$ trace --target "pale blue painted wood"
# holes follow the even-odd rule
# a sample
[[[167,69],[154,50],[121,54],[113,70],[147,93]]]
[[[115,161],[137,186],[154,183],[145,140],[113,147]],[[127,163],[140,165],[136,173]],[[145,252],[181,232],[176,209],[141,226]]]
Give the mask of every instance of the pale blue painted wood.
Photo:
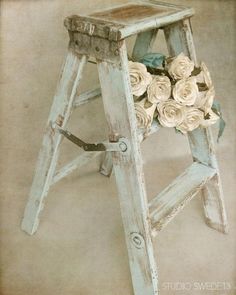
[[[37,229],[39,221],[39,214],[43,207],[43,202],[47,194],[50,187],[55,170],[59,153],[59,147],[62,135],[56,129],[57,125],[64,128],[70,116],[73,106],[73,102],[76,95],[77,87],[82,75],[83,68],[86,63],[87,57],[83,56],[80,59],[76,54],[69,50],[62,72],[50,112],[42,145],[37,162],[36,169],[30,193],[29,199],[26,206],[22,223],[22,229],[29,234],[33,234]]]
[[[100,152],[83,152],[83,153],[56,172],[52,180],[51,185],[55,184],[56,183],[63,178],[67,176],[74,171],[79,168],[88,163],[88,162],[96,157],[102,153]]]
[[[105,113],[108,123],[110,140],[118,136],[126,137],[130,143],[130,150],[128,154],[123,154],[119,152],[112,152],[114,168],[120,201],[121,211],[129,257],[131,273],[135,295],[154,295],[158,294],[158,290],[157,271],[151,236],[151,231],[148,220],[148,206],[142,165],[142,161],[138,136],[134,107],[133,97],[131,91],[128,65],[127,54],[125,43],[122,43],[119,53],[120,59],[115,63],[104,61],[98,62],[98,67]]]
[[[154,29],[148,31],[142,32],[138,34],[136,40],[133,50],[132,57],[134,60],[138,60],[142,57],[147,53],[150,52],[156,39],[157,33],[158,33],[158,29]]]
[[[216,173],[216,169],[211,168],[205,165],[195,162],[188,168],[167,187],[152,200],[149,205],[150,210],[150,217],[153,229],[153,235],[157,234],[161,230],[177,215],[202,188]]]
[[[93,90],[88,91],[84,93],[83,93],[76,97],[73,103],[73,107],[76,108],[93,100],[97,98],[101,95],[101,90],[99,86],[98,88],[97,88]]]
[[[150,52],[156,39],[157,33],[158,33],[158,29],[153,29],[148,31],[142,32],[137,35],[132,54],[132,58],[133,60],[137,60],[143,56],[147,53]],[[100,169],[101,174],[102,174],[106,176],[110,176],[112,172],[113,166],[112,162],[112,158],[109,152],[105,152],[105,156]],[[142,132],[141,136],[144,133]]]
[[[105,152],[104,158],[100,167],[100,170],[99,170],[102,175],[107,176],[111,176],[113,169],[113,163],[112,156],[111,152]]]
[[[206,184],[203,190],[203,202],[206,221],[208,225],[215,229],[225,233],[228,231],[228,225],[225,207],[221,181],[217,162],[214,149],[214,143],[210,128],[199,128],[188,134],[189,141],[194,161],[196,161],[207,165],[217,170],[217,174]],[[191,58],[197,66],[197,60],[194,45],[191,29],[190,21],[187,19],[164,28],[165,35],[170,55],[175,56],[182,52]]]

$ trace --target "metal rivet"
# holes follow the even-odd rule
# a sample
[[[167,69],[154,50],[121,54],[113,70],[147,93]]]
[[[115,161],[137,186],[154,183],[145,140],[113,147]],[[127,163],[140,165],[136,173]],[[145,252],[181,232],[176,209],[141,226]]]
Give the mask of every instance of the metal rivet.
[[[119,145],[120,148],[122,152],[128,151],[127,150],[127,145],[123,142],[122,141]]]
[[[131,240],[133,244],[137,249],[141,249],[144,248],[145,244],[145,242],[142,236],[143,235],[141,235],[138,233],[131,233]]]

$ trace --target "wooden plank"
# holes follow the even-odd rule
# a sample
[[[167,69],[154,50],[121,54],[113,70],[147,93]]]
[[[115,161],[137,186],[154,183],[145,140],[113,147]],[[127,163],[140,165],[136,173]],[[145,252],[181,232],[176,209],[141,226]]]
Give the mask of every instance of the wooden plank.
[[[42,145],[39,155],[34,178],[33,181],[28,202],[26,206],[22,223],[22,229],[29,234],[33,234],[37,229],[39,221],[39,214],[43,207],[43,202],[49,190],[56,166],[61,138],[61,134],[55,130],[57,125],[64,128],[70,116],[72,109],[74,99],[76,95],[77,87],[82,76],[82,72],[87,59],[87,57],[83,56],[81,58],[69,50],[62,72],[50,112]]]
[[[56,183],[63,178],[67,176],[74,171],[79,168],[86,164],[91,160],[101,154],[101,152],[83,152],[82,154],[78,156],[78,157],[67,164],[55,173],[55,174],[52,180],[51,185],[55,184]]]
[[[75,34],[78,32],[91,36],[107,39],[113,41],[119,41],[132,35],[142,32],[158,28],[161,28],[171,23],[184,19],[193,15],[195,11],[191,8],[177,5],[169,5],[163,2],[159,3],[154,1],[140,1],[127,4],[124,4],[101,11],[88,16],[78,16],[74,15],[65,19],[65,25],[67,29]]]
[[[155,42],[158,31],[158,29],[155,29],[148,31],[138,34],[135,43],[132,54],[132,59],[137,60],[141,57],[143,56],[151,50],[154,43]],[[111,176],[113,167],[112,158],[109,152],[107,152],[102,163],[100,171],[104,176]],[[147,132],[143,130],[139,130],[139,137],[140,141],[143,141],[146,137],[154,132],[160,128],[156,128],[156,127],[154,122],[151,129]]]
[[[173,8],[177,10],[192,9],[193,11],[193,8],[185,5],[176,4],[168,3],[157,0],[141,0],[138,2],[144,2],[156,5],[165,6],[163,7]]]
[[[172,23],[177,22],[181,20],[189,17],[193,15],[195,11],[191,8],[186,8],[186,9],[174,12],[162,17],[152,18],[142,22],[138,22],[134,25],[125,26],[124,28],[120,28],[119,30],[120,34],[119,38],[121,39],[126,38],[132,35],[149,30],[158,28],[162,28]]]
[[[153,229],[153,235],[157,234],[164,227],[177,215],[200,190],[216,173],[216,170],[202,164],[198,163],[193,163],[188,169],[178,177],[165,189],[159,194],[151,201],[149,206],[150,210],[150,216]]]
[[[193,158],[195,161],[199,161],[203,163],[208,163],[208,165],[216,169],[217,173],[206,185],[203,189],[202,199],[203,203],[204,210],[206,223],[211,227],[223,233],[228,233],[228,224],[226,211],[225,206],[224,197],[219,169],[215,152],[213,136],[210,128],[203,129],[199,128],[189,134],[189,141],[192,153]]]
[[[74,108],[76,108],[83,104],[87,103],[97,98],[101,95],[101,91],[100,87],[95,89],[94,89],[81,94],[75,98],[73,105]]]
[[[209,226],[221,232],[226,233],[228,230],[228,226],[221,181],[218,166],[214,149],[214,143],[210,128],[199,128],[190,133],[189,131],[188,137],[194,161],[206,164],[217,170],[216,176],[210,180],[203,190],[203,202],[206,221]],[[189,56],[195,63],[197,66],[197,61],[191,29],[190,20],[186,18],[186,20],[171,25],[165,28],[164,30],[170,55],[175,56],[182,52]]]
[[[126,47],[123,41],[119,50],[120,62],[114,63],[106,61],[98,61],[99,78],[101,84],[105,113],[108,122],[109,130],[109,139],[111,141],[120,136],[127,138],[130,143],[129,153],[124,154],[119,152],[112,152],[114,168],[120,201],[121,211],[124,227],[127,246],[128,250],[131,273],[135,295],[154,295],[158,294],[157,272],[148,218],[148,207],[142,166],[142,162],[136,123],[133,97],[131,91]]]

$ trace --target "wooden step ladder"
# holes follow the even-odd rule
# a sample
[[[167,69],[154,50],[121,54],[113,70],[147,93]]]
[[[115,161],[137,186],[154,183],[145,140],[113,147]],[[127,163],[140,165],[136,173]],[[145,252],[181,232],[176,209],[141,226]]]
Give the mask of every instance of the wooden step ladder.
[[[150,0],[144,0],[119,6],[106,10],[93,13],[88,16],[73,16],[66,18],[65,25],[69,32],[70,39],[68,52],[53,102],[37,164],[35,174],[21,228],[29,234],[33,234],[37,229],[39,221],[39,214],[43,207],[44,200],[51,186],[70,173],[101,153],[105,151],[106,155],[101,171],[104,175],[109,175],[113,165],[117,184],[133,283],[134,295],[151,295],[158,294],[158,276],[152,241],[153,237],[173,219],[200,190],[203,196],[203,204],[207,225],[221,232],[227,232],[227,221],[221,184],[210,128],[199,128],[188,134],[190,146],[194,162],[191,166],[148,204],[144,179],[142,161],[140,150],[140,144],[144,137],[143,133],[137,129],[133,97],[131,91],[126,44],[125,39],[131,35],[138,34],[133,51],[133,59],[137,60],[145,54],[150,51],[159,29],[164,30],[170,56],[175,56],[182,52],[197,64],[190,22],[190,18],[194,13],[193,9]],[[65,129],[73,109],[101,95],[103,100],[105,113],[109,128],[109,140],[98,144],[89,144],[69,133]],[[90,57],[94,58],[97,64],[101,88],[95,89],[77,96],[77,90],[81,80],[84,68]],[[61,169],[56,172],[56,167],[60,144],[64,136],[85,150],[84,153]],[[158,131],[159,127],[155,122],[149,130],[149,134]]]

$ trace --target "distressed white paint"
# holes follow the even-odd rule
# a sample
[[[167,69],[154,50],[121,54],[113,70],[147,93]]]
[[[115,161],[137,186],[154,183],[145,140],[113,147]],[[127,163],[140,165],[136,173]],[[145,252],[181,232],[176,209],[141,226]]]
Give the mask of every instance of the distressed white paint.
[[[105,156],[100,168],[100,173],[104,175],[109,177],[112,173],[113,169],[113,165],[111,153],[109,152],[105,152]],[[155,121],[153,121],[151,127],[147,129],[146,128],[142,129],[138,129],[138,138],[140,143],[146,139],[146,138],[160,130],[161,126]]]
[[[33,234],[37,229],[39,221],[39,214],[43,207],[43,202],[49,190],[56,166],[58,155],[59,147],[61,140],[61,133],[57,132],[55,127],[58,125],[63,128],[64,128],[70,116],[72,109],[74,98],[75,98],[78,84],[82,76],[82,72],[87,59],[85,56],[79,57],[69,50],[62,72],[50,112],[45,134],[43,140],[42,146],[39,155],[35,173],[28,202],[26,206],[22,223],[22,229],[29,234]]]
[[[153,233],[154,235],[170,222],[169,221],[175,217],[185,206],[216,173],[216,170],[205,165],[198,163],[193,163],[187,170],[178,177],[166,188],[151,201],[149,205],[150,211],[150,217],[153,229]]]
[[[133,97],[131,91],[126,48],[123,42],[119,51],[120,57],[120,63],[112,63],[105,61],[98,62],[99,75],[102,91],[105,112],[109,127],[109,138],[111,139],[119,135],[126,138],[130,141],[130,153],[124,155],[118,152],[113,152],[113,162],[119,194],[121,210],[124,227],[133,284],[135,295],[158,295],[157,274],[156,265],[151,237],[151,231],[148,220],[148,209],[140,149],[137,130]]]
[[[157,35],[158,31],[158,29],[154,29],[140,33],[137,35],[132,54],[132,59],[137,60],[141,57],[145,55],[147,53],[151,51],[153,45]],[[105,155],[104,160],[101,166],[100,172],[105,176],[109,176],[111,175],[113,166],[112,159],[111,155],[107,152]],[[155,122],[153,122],[152,127],[147,130],[139,130],[139,140],[142,141],[149,135],[153,133],[159,129],[159,128]]]
[[[228,231],[228,226],[221,181],[217,162],[214,149],[214,143],[210,128],[199,128],[189,133],[188,136],[193,158],[196,161],[208,165],[217,170],[217,175],[207,183],[203,190],[203,202],[206,220],[207,224],[211,227],[225,233]],[[170,55],[173,56],[177,55],[182,52],[188,55],[197,65],[197,62],[190,22],[189,20],[183,20],[164,29],[166,39]]]

